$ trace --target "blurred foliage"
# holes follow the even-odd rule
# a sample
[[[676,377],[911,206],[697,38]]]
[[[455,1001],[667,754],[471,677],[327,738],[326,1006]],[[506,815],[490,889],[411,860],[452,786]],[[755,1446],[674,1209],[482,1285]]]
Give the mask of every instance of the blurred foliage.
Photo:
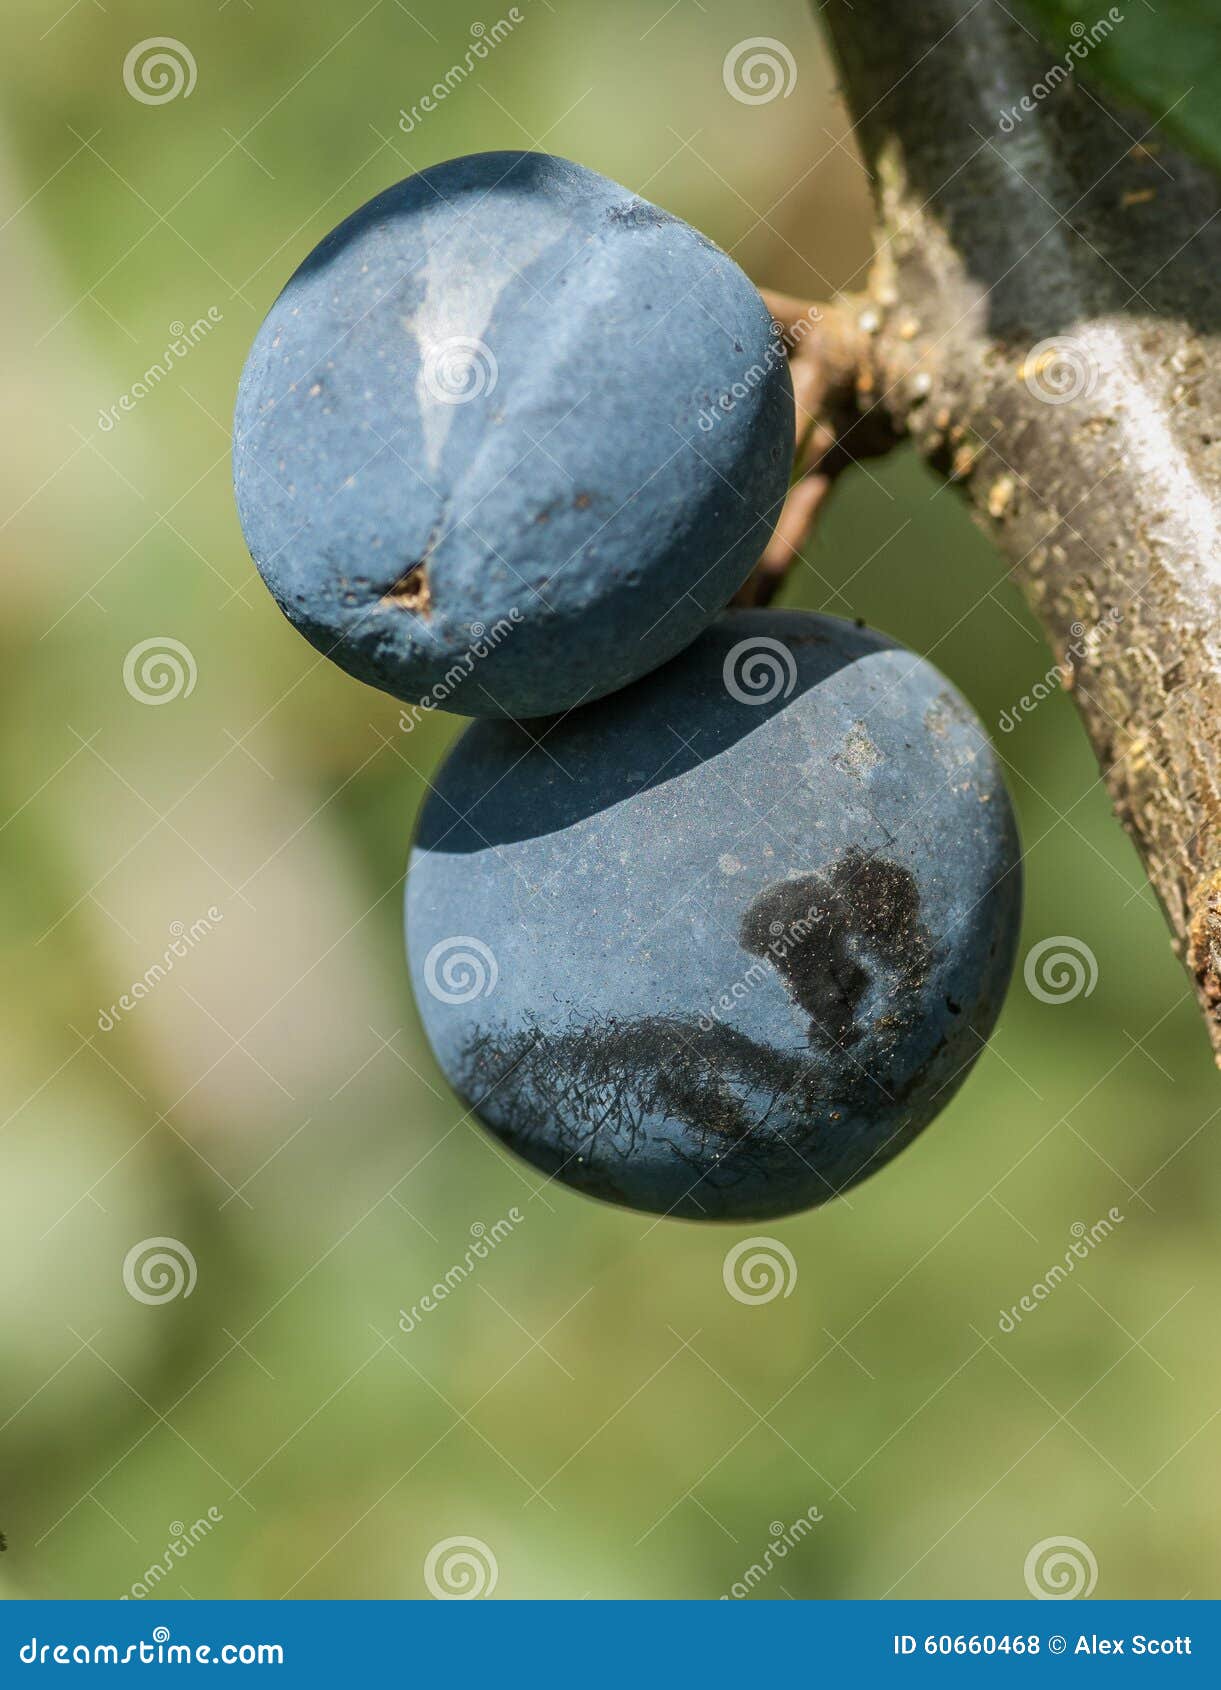
[[[118,1596],[211,1506],[224,1516],[160,1586],[167,1596],[417,1597],[428,1547],[460,1533],[493,1546],[503,1596],[718,1596],[764,1553],[771,1528],[818,1506],[824,1519],[758,1593],[802,1597],[1021,1595],[1029,1546],[1066,1532],[1093,1546],[1102,1597],[1217,1595],[1221,1542],[1211,1498],[1221,1367],[1207,1320],[1217,1301],[1218,1083],[1185,981],[1063,691],[1000,734],[1027,847],[1026,944],[1070,934],[1098,957],[1094,992],[1046,1005],[1016,980],[1000,1029],[963,1091],[921,1142],[845,1201],[774,1227],[800,1267],[792,1296],[749,1308],[726,1296],[720,1269],[735,1230],[648,1221],[542,1186],[468,1122],[431,1061],[405,986],[399,913],[405,845],[429,774],[458,724],[436,717],[403,734],[395,706],[319,660],[280,618],[250,567],[231,507],[228,429],[238,371],[259,318],[294,265],[339,218],[397,176],[460,151],[536,144],[604,170],[705,228],[762,281],[811,296],[859,284],[869,242],[866,188],[810,17],[799,0],[743,9],[724,0],[522,3],[522,25],[409,137],[397,117],[465,53],[473,19],[447,0],[377,0],[346,13],[270,0],[214,6],[9,0],[4,65],[5,300],[0,921],[11,992],[3,1045],[0,1436],[0,1593]],[[789,592],[789,602],[866,619],[932,657],[993,725],[1053,664],[1022,603],[951,493],[908,457],[851,473]],[[725,93],[721,65],[747,28],[786,42],[798,68],[792,96],[749,107]],[[167,33],[188,44],[199,73],[192,94],[155,106],[128,97],[122,67],[132,45]],[[169,636],[191,649],[197,685],[163,707],[141,706],[123,685],[124,657],[142,639]],[[132,1245],[159,1236],[185,1243],[199,1266],[193,1294],[150,1307],[123,1289]],[[481,1272],[408,1337],[396,1319],[513,1204],[528,1217]],[[1113,1205],[1125,1224],[1009,1337],[996,1320]],[[135,1010],[101,1033],[98,1014],[213,905],[223,918]],[[109,432],[98,419],[209,306],[222,320]]]
[[[1100,5],[1087,15],[1079,0],[1023,0],[1049,39],[1061,45],[1076,74],[1146,108],[1151,122],[1221,169],[1221,0],[1158,0],[1156,7],[1137,0],[1124,5]]]

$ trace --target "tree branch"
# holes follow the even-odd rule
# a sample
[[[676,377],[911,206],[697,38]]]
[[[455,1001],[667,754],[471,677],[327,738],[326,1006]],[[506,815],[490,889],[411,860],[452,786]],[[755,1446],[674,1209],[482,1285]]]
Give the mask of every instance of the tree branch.
[[[1203,167],[1150,137],[1148,119],[1110,107],[1070,76],[1051,73],[1064,57],[1035,39],[1000,0],[829,0],[823,8],[876,194],[879,226],[865,321],[870,337],[862,387],[943,475],[961,483],[1072,677],[1072,687],[1120,817],[1135,841],[1199,994],[1216,1050],[1221,1053],[1221,377],[1217,288],[1221,259],[1218,183]],[[866,419],[840,433],[849,453]]]

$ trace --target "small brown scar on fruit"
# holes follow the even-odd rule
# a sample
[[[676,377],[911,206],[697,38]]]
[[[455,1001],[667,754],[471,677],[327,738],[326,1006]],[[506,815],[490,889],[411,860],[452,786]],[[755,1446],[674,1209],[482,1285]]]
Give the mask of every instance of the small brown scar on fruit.
[[[1143,189],[1130,191],[1123,194],[1121,201],[1121,208],[1126,209],[1153,201],[1156,197],[1156,188],[1148,187]]]
[[[387,592],[380,601],[382,605],[402,608],[424,617],[430,615],[432,599],[426,564],[422,562],[410,567]]]
[[[573,501],[575,508],[582,510],[589,508],[592,502],[589,494],[585,492],[578,493]]]

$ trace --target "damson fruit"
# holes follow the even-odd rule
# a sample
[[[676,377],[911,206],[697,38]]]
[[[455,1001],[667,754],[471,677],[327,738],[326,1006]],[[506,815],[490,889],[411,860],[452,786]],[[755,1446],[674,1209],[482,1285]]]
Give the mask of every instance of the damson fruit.
[[[285,614],[315,646],[352,674],[399,697],[478,716],[530,716],[563,710],[621,687],[683,649],[727,603],[761,555],[779,514],[791,470],[794,411],[784,348],[757,290],[725,254],[686,224],[590,170],[541,154],[501,152],[451,160],[398,183],[348,218],[301,264],[259,331],[240,383],[233,460],[239,515],[253,557]]]
[[[768,1218],[824,1202],[885,1164],[923,1128],[961,1083],[994,1023],[1013,967],[1021,898],[1018,836],[1000,770],[983,729],[959,694],[929,663],[863,627],[803,612],[728,612],[671,663],[625,690],[550,724],[474,723],[457,742],[422,812],[407,879],[407,937],[412,982],[432,1047],[451,1084],[505,1143],[541,1169],[594,1196],[681,1217]]]

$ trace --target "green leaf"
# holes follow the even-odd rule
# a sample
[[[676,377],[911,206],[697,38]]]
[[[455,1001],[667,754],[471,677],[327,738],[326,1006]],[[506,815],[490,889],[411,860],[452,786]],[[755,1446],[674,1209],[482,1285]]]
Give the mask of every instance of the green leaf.
[[[1221,171],[1221,0],[1125,0],[1109,9],[1099,4],[1093,13],[1078,0],[1026,0],[1027,9],[1050,44],[1063,48],[1079,77],[1143,107],[1160,127]]]

